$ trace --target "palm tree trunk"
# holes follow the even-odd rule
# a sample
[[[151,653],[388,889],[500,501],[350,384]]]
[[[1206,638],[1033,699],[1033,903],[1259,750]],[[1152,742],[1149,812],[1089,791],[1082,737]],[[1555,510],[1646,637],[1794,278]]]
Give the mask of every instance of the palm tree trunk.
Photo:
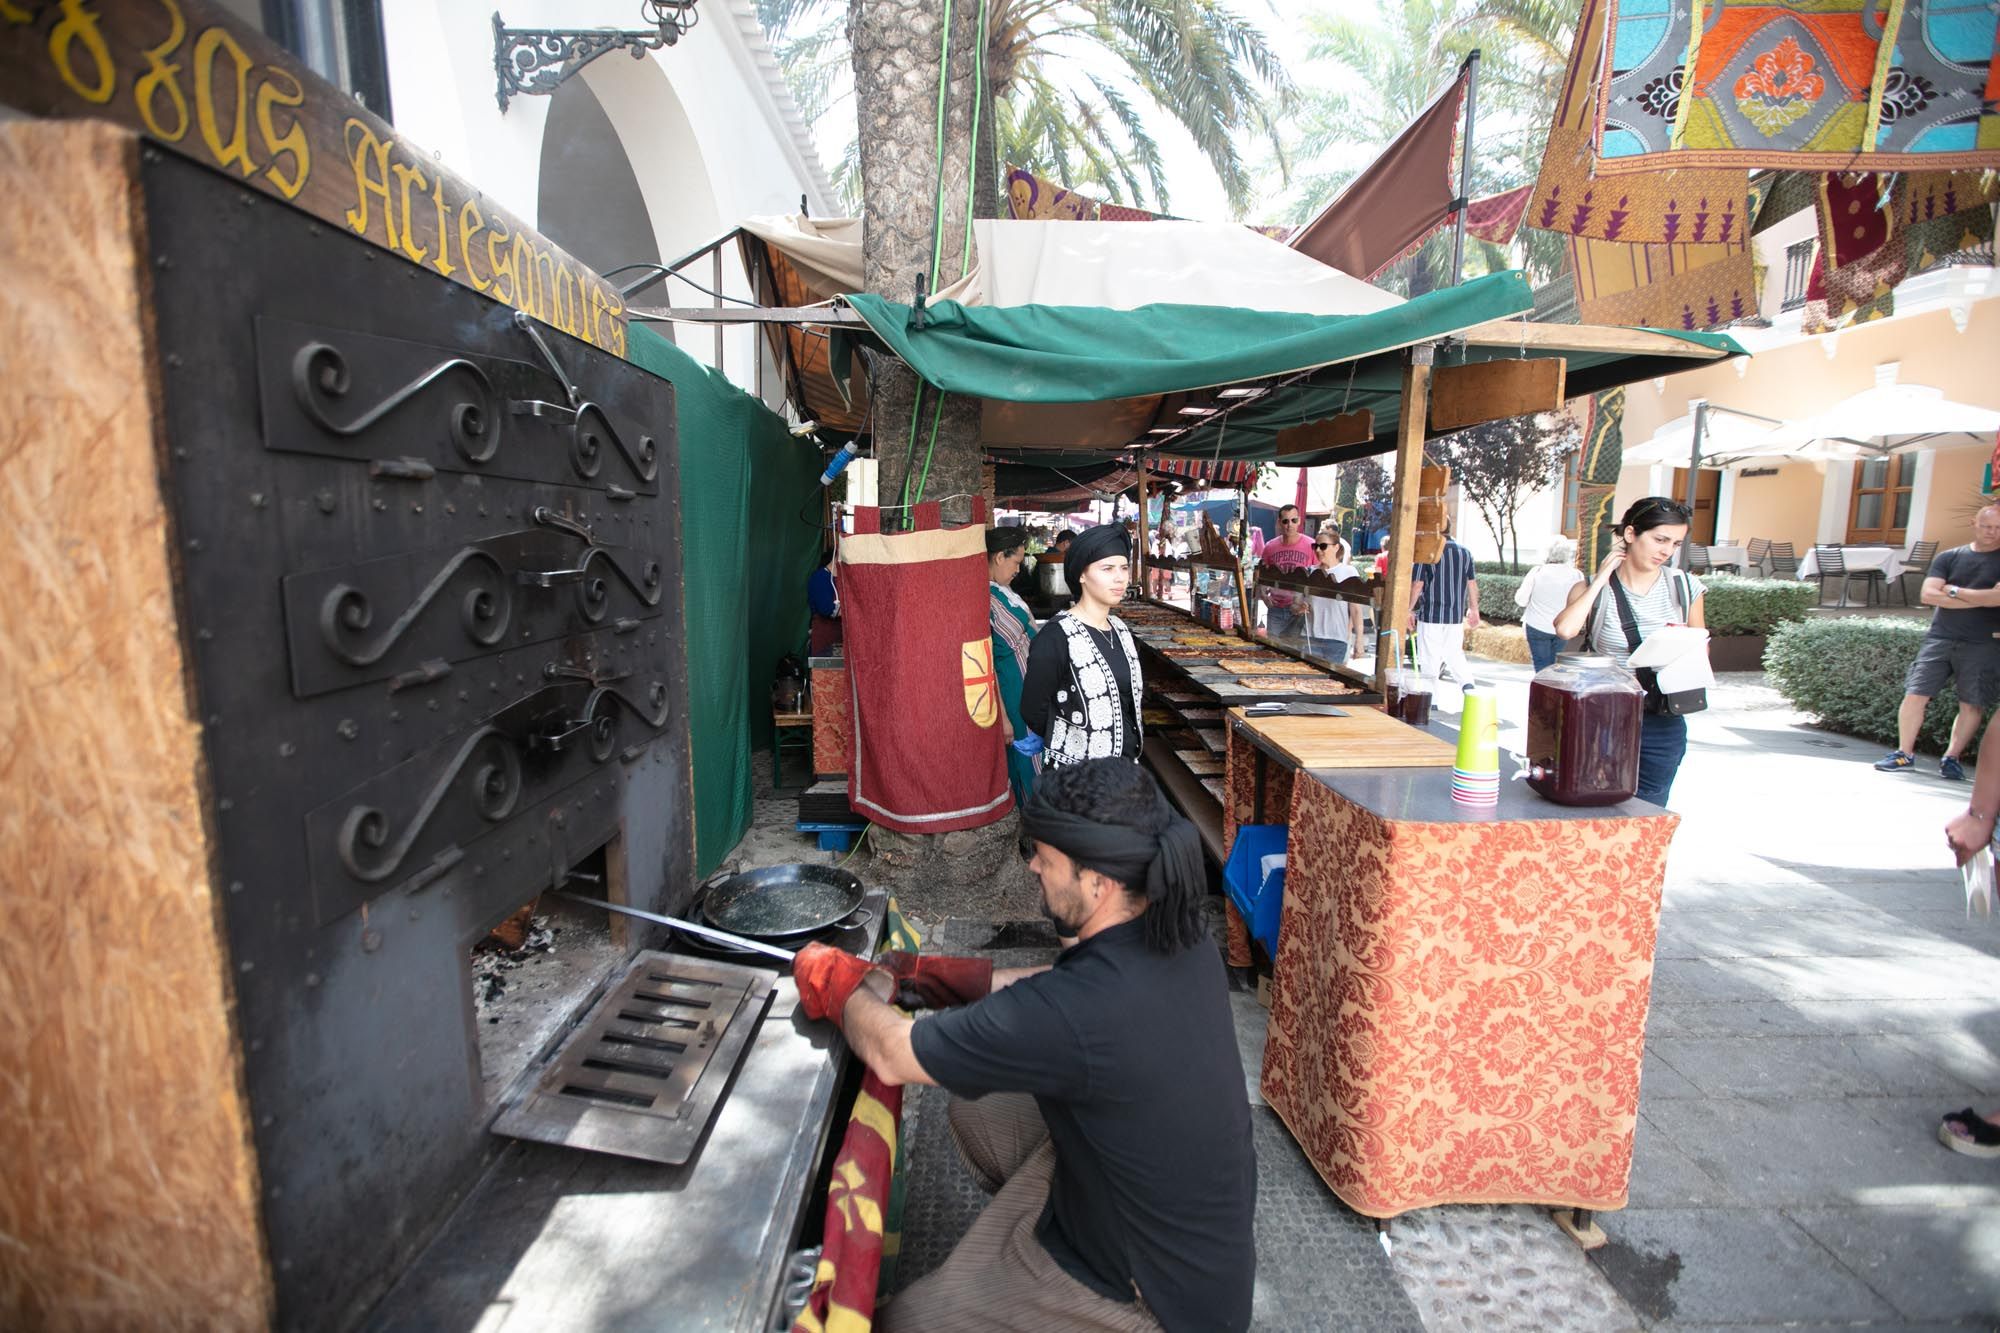
[[[990,96],[983,99],[979,120],[984,123],[979,153],[972,152],[975,55],[978,38],[979,0],[951,0],[949,71],[943,103],[943,200],[939,209],[939,64],[946,20],[945,0],[849,0],[849,34],[853,56],[863,197],[864,284],[868,290],[905,302],[913,301],[919,274],[929,281],[936,261],[935,288],[955,281],[964,271],[969,181],[977,165],[979,181],[971,202],[975,216],[993,217],[997,203]],[[962,522],[981,487],[978,403],[955,396],[945,398],[925,387],[912,445],[912,404],[917,378],[901,361],[879,357],[872,366],[873,427],[883,504],[899,504],[906,487],[914,500],[920,480],[925,498],[946,498],[945,518]]]

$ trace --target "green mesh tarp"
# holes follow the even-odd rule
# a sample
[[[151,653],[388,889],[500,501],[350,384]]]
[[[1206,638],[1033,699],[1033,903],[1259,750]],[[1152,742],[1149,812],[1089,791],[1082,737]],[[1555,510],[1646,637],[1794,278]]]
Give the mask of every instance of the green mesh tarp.
[[[677,404],[697,873],[705,876],[732,850],[750,824],[752,809],[751,752],[770,738],[769,687],[777,661],[787,652],[803,652],[807,630],[806,581],[820,554],[820,532],[808,515],[819,514],[818,475],[822,466],[817,450],[790,437],[785,421],[718,373],[696,362],[660,335],[635,322],[628,331],[627,359],[674,384]]]

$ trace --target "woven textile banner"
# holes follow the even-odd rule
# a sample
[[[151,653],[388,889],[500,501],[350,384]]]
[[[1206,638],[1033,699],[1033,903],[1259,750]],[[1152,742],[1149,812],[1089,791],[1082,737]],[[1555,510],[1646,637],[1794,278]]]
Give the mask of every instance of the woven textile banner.
[[[1626,325],[1682,331],[1704,330],[1757,314],[1753,252],[1741,244],[1637,245],[1573,238],[1571,242],[1579,317],[1583,323]]]
[[[1732,237],[1690,236],[1695,212],[1713,215],[1719,228],[1731,200],[1741,215],[1747,177],[1741,171],[1657,170],[1608,182],[1597,179],[1591,135],[1597,77],[1602,66],[1606,0],[1584,0],[1574,45],[1551,126],[1541,168],[1526,215],[1527,225],[1576,237],[1632,243],[1667,243]]]
[[[992,655],[983,501],[975,501],[973,522],[953,530],[941,527],[938,503],[917,505],[911,531],[883,534],[880,508],[857,508],[854,533],[838,542],[839,578],[851,701],[850,805],[870,820],[899,833],[941,833],[991,824],[1013,808],[1004,757],[998,680]]]
[[[1647,171],[1673,165],[1818,170],[2000,168],[2000,74],[1994,62],[1997,12],[1989,0],[1606,0],[1610,50],[1595,106],[1594,142],[1600,175]]]
[[[903,1089],[886,1085],[870,1070],[865,1076],[829,1180],[821,1256],[806,1305],[792,1325],[792,1333],[865,1333],[872,1325],[887,1246],[895,1230],[889,1216],[897,1159]]]

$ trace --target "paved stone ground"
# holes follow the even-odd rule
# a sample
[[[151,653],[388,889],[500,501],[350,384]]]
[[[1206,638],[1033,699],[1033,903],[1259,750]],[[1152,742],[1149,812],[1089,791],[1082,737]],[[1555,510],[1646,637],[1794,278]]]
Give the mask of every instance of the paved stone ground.
[[[1724,677],[1691,727],[1691,746],[1670,804],[1684,819],[1670,861],[1641,1091],[1641,1115],[1629,1207],[1597,1217],[1611,1244],[1585,1257],[1534,1207],[1450,1207],[1398,1218],[1390,1234],[1388,1270],[1427,1330],[1794,1329],[2000,1330],[2000,1162],[1954,1155],[1935,1141],[1938,1115],[1963,1106],[2000,1107],[2000,923],[1968,921],[1940,829],[1968,791],[1928,773],[1883,775],[1868,767],[1882,749],[1810,727],[1755,675]],[[1382,1267],[1362,1264],[1350,1246],[1334,1280],[1353,1289],[1342,1318],[1314,1324],[1304,1300],[1312,1264],[1284,1248],[1296,1233],[1357,1237],[1365,1227],[1310,1178],[1273,1229],[1260,1214],[1260,1248],[1287,1258],[1260,1267],[1259,1327],[1407,1327]],[[1506,749],[1525,716],[1527,668],[1478,662],[1500,689]],[[1251,1093],[1261,1061],[1263,1013],[1248,996],[1233,996]],[[923,886],[901,887],[906,906],[924,916]],[[1268,1132],[1258,1138],[1265,1172],[1275,1158]],[[979,926],[946,924],[942,942]]]

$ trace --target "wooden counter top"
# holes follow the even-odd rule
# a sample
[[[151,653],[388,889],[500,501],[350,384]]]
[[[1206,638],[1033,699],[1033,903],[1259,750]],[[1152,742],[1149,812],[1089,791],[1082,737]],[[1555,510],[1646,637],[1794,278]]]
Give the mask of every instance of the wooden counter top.
[[[1279,714],[1250,716],[1243,707],[1229,709],[1230,725],[1243,729],[1259,747],[1294,767],[1303,769],[1354,768],[1451,767],[1455,758],[1454,744],[1393,718],[1371,705],[1340,705],[1341,716]]]

